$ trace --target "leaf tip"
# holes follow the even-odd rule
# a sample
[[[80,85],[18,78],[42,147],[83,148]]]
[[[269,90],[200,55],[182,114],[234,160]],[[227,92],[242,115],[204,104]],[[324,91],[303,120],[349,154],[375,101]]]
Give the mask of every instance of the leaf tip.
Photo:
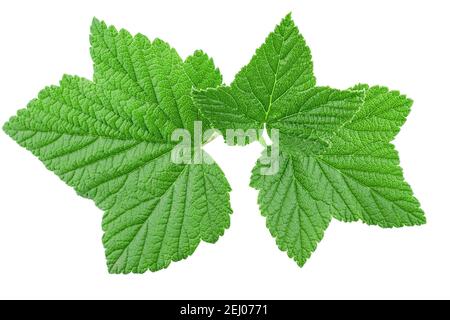
[[[295,260],[295,261],[300,268],[303,268],[305,265],[307,261],[307,260],[302,259],[300,260],[299,259]]]
[[[365,91],[369,90],[370,86],[367,84],[361,83],[359,83],[350,88],[350,90],[358,91],[363,90],[361,91]]]
[[[99,30],[101,27],[106,26],[105,23],[96,17],[93,17],[91,23],[91,33],[94,33],[94,31]]]
[[[428,221],[427,222],[427,218],[425,214],[422,210],[421,208],[420,210],[420,214],[421,212],[420,216],[417,217],[417,220],[415,224],[413,225],[419,226],[426,225]]]
[[[92,22],[91,25],[99,24],[100,22],[100,20],[96,17],[95,16],[92,18]]]
[[[411,108],[414,103],[414,100],[411,98],[405,95],[404,94],[405,101],[405,105],[409,108]]]
[[[279,25],[278,27],[282,29],[287,29],[291,28],[295,26],[292,17],[292,12],[289,12],[282,20]]]
[[[8,122],[4,123],[2,127],[2,130],[9,136],[11,136],[11,125],[9,120]]]
[[[207,55],[203,50],[199,49],[198,49],[194,51],[193,56],[198,57],[207,56]]]

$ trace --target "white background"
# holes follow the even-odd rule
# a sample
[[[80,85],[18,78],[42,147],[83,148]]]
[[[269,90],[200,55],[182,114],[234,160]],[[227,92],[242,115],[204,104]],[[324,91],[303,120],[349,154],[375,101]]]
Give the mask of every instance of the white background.
[[[219,139],[207,147],[224,171],[233,188],[231,198],[234,211],[231,227],[216,245],[201,244],[193,256],[184,261],[172,264],[167,270],[143,275],[114,276],[107,273],[101,238],[101,211],[90,201],[79,197],[36,159],[4,134],[0,132],[0,298],[116,298],[183,299],[382,298],[450,298],[450,213],[449,209],[450,65],[450,2],[445,0],[402,1],[382,0],[302,1],[298,0],[154,1],[0,1],[0,120],[2,124],[47,85],[56,84],[64,73],[92,78],[92,66],[89,54],[89,26],[93,16],[133,33],[142,32],[151,38],[159,37],[169,42],[185,57],[200,47],[215,59],[228,84],[236,72],[249,61],[255,50],[280,20],[290,11],[312,50],[318,84],[346,88],[356,83],[382,84],[406,93],[415,100],[413,110],[395,143],[399,151],[406,178],[420,201],[429,221],[427,226],[394,230],[384,230],[359,223],[346,224],[333,221],[316,252],[302,270],[278,248],[266,228],[257,206],[257,193],[248,186],[250,172],[261,148],[255,144],[245,148],[226,147]]]

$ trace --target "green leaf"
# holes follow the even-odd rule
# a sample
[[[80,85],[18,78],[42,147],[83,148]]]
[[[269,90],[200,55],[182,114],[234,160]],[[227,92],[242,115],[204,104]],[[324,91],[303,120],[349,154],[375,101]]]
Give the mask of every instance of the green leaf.
[[[262,214],[267,218],[267,226],[281,250],[285,251],[302,267],[321,240],[332,217],[344,221],[362,221],[368,224],[384,227],[395,227],[425,224],[425,217],[409,186],[404,180],[397,153],[390,143],[398,132],[410,110],[412,101],[396,92],[381,87],[355,86],[347,91],[315,86],[310,52],[289,14],[256,52],[249,64],[240,71],[230,86],[194,91],[194,102],[201,112],[217,128],[225,133],[227,128],[246,130],[266,127],[273,141],[273,145],[266,148],[253,171],[250,185],[259,190],[258,200]],[[277,170],[265,170],[269,166]]]
[[[405,96],[396,91],[391,91],[383,87],[366,87],[367,91],[365,101],[362,107],[356,114],[352,121],[344,126],[333,139],[332,147],[327,150],[324,154],[316,158],[316,163],[322,173],[317,178],[322,184],[322,188],[326,193],[323,197],[333,200],[331,204],[333,208],[332,213],[335,218],[345,221],[351,221],[360,220],[371,225],[378,225],[382,227],[397,227],[419,225],[424,224],[426,220],[423,212],[409,185],[405,182],[399,162],[398,154],[391,142],[405,121],[413,102]]]
[[[302,267],[324,236],[324,232],[328,226],[332,218],[329,210],[329,206],[324,202],[311,170],[309,157],[298,154],[294,156],[288,152],[281,151],[279,155],[279,171],[273,175],[265,175],[260,173],[264,166],[259,160],[253,171],[250,185],[259,191],[258,201],[262,215],[266,218],[266,224],[272,235],[276,240],[278,247],[283,251],[287,251],[288,255],[296,261]]]
[[[267,225],[281,250],[286,251],[302,267],[321,239],[331,217],[347,222],[358,221],[387,228],[420,225],[426,222],[424,214],[409,185],[405,182],[397,153],[390,142],[403,123],[410,109],[411,101],[397,92],[379,87],[368,88],[365,102],[352,121],[344,125],[332,138],[330,147],[320,154],[286,151],[282,143],[280,145],[280,169],[275,175],[265,175],[261,173],[264,166],[265,157],[261,157],[254,169],[251,180],[251,186],[259,190],[258,202],[263,215],[267,217]]]
[[[352,117],[362,102],[363,91],[357,89],[344,91],[323,87],[315,87],[315,78],[313,74],[312,64],[310,51],[291,18],[290,13],[267,38],[265,42],[256,52],[249,64],[238,73],[230,86],[194,91],[194,100],[196,105],[205,117],[210,120],[214,127],[224,133],[227,129],[260,130],[266,125],[268,129],[274,128],[279,129],[282,134],[281,139],[304,151],[313,151],[322,148],[328,144],[330,136],[335,130]]]
[[[230,128],[255,129],[262,128],[272,111],[284,107],[280,99],[291,93],[302,92],[315,86],[315,80],[312,70],[311,54],[304,40],[299,33],[289,14],[276,29],[267,38],[265,43],[257,50],[250,63],[239,72],[230,87],[224,87],[193,92],[197,105],[207,118],[211,120],[216,128],[224,132]]]
[[[183,128],[194,134],[194,121],[201,120],[198,110],[194,107],[191,96],[191,88],[202,89],[219,86],[222,82],[221,75],[209,58],[200,51],[183,61],[174,49],[161,40],[150,41],[143,35],[132,36],[126,31],[116,29],[94,19],[91,30],[91,52],[94,63],[94,82],[74,76],[64,76],[59,86],[48,87],[5,125],[4,130],[16,141],[35,155],[52,171],[82,196],[93,200],[104,211],[103,224],[107,262],[110,273],[142,273],[148,270],[155,271],[165,268],[173,261],[178,261],[191,255],[202,240],[215,243],[229,226],[231,212],[229,195],[230,187],[217,164],[175,164],[170,157],[177,143],[170,140],[174,129]],[[204,124],[203,130],[210,128]]]

